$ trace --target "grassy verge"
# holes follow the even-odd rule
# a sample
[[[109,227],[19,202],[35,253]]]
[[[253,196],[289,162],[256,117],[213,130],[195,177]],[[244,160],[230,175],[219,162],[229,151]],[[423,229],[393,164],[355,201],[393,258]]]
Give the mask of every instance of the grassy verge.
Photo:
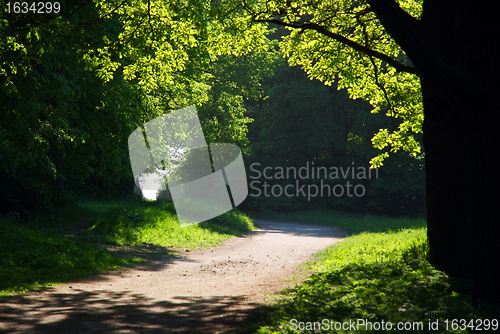
[[[309,224],[338,227],[350,233],[355,234],[363,232],[385,232],[390,230],[395,231],[404,228],[419,228],[427,226],[425,218],[400,218],[372,215],[361,215],[352,213],[338,212],[326,210],[316,210],[314,211],[295,211],[287,213],[285,212],[252,212],[251,216],[256,219],[267,220],[293,222],[297,222]]]
[[[23,292],[40,287],[70,280],[88,274],[114,269],[119,267],[131,265],[141,260],[136,258],[120,258],[109,254],[95,245],[80,241],[62,237],[52,233],[17,224],[7,219],[1,219],[0,224],[0,234],[2,238],[0,245],[0,253],[2,257],[0,261],[0,296],[10,295],[17,292]]]
[[[205,222],[187,227],[180,227],[175,213],[175,209],[172,203],[159,203],[143,202],[126,205],[122,204],[107,211],[98,219],[82,235],[85,240],[95,242],[111,243],[117,245],[130,245],[151,244],[175,249],[190,248],[200,248],[218,245],[225,239],[247,232],[255,228],[251,219],[236,209]],[[91,208],[97,203],[88,202],[81,205]]]
[[[232,211],[207,222],[183,228],[178,223],[173,205],[169,203],[139,201],[135,200],[103,200],[99,201],[84,201],[49,214],[32,217],[29,222],[22,222],[14,217],[0,217],[0,235],[2,239],[0,246],[0,296],[4,296],[75,279],[86,275],[137,264],[147,260],[147,256],[119,256],[106,250],[105,243],[120,246],[133,246],[144,245],[155,246],[155,250],[163,254],[172,254],[181,249],[209,247],[219,244],[225,239],[247,232],[254,228],[252,220],[237,210]]]
[[[281,215],[281,220],[302,221],[325,225],[336,225],[329,222],[342,221],[342,228],[352,233],[358,233],[319,253],[315,262],[309,264],[314,273],[293,289],[283,292],[277,299],[268,319],[260,323],[259,333],[388,333],[392,332],[417,333],[474,333],[470,325],[478,325],[483,318],[491,320],[483,323],[481,332],[498,332],[498,323],[495,331],[491,319],[499,319],[499,309],[490,306],[472,307],[469,282],[454,280],[432,266],[427,260],[426,227],[408,228],[426,223],[419,220],[390,218],[376,217],[369,218],[347,214],[332,213],[328,218],[328,212],[302,212],[287,219]],[[279,219],[280,215],[265,215],[264,219]],[[453,319],[465,319],[465,323],[456,322],[452,323]],[[392,330],[388,330],[387,322],[392,324]],[[398,323],[407,328],[397,329]],[[345,328],[335,327],[347,323]],[[382,321],[387,325],[381,328]]]

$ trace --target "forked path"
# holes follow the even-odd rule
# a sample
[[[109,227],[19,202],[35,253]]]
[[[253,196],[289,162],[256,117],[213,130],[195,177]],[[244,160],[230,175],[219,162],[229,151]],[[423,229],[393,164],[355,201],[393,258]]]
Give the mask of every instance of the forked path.
[[[0,330],[15,333],[223,333],[233,329],[238,329],[257,315],[257,310],[265,305],[268,293],[279,291],[289,285],[285,280],[295,275],[301,264],[311,259],[311,255],[341,240],[346,234],[339,229],[311,225],[258,221],[261,228],[242,237],[236,237],[225,241],[223,245],[209,249],[192,251],[181,256],[165,258],[149,262],[143,267],[117,270],[88,279],[58,286],[27,295],[18,296],[0,301]]]

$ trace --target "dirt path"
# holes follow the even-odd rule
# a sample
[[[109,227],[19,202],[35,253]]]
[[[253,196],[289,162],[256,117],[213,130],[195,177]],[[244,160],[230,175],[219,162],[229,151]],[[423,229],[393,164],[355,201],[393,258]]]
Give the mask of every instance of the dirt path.
[[[164,258],[149,262],[143,267],[115,271],[84,280],[51,288],[27,295],[16,296],[0,302],[0,330],[15,333],[222,333],[236,329],[258,317],[259,310],[265,310],[268,293],[275,292],[294,284],[285,282],[288,278],[300,274],[299,265],[311,259],[311,255],[341,240],[346,235],[340,229],[298,224],[259,221],[261,228],[245,236],[229,239],[221,246],[210,249],[192,251],[177,257]]]

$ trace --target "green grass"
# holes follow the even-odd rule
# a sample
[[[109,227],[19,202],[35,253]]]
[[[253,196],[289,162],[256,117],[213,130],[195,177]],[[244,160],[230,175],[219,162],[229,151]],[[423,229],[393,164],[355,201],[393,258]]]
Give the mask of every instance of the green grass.
[[[43,286],[50,285],[66,281],[89,274],[131,265],[141,260],[136,258],[121,258],[114,256],[91,244],[84,242],[61,237],[57,235],[17,224],[7,219],[0,219],[0,234],[2,238],[0,245],[0,252],[2,256],[0,260],[0,296],[10,295],[17,292],[23,292]]]
[[[427,226],[425,218],[400,218],[372,215],[361,215],[353,213],[340,212],[324,210],[293,211],[288,213],[282,212],[252,212],[251,216],[255,219],[279,221],[292,222],[298,222],[317,225],[330,226],[338,227],[352,234],[357,234],[363,232],[385,232],[390,230],[395,231],[404,228],[418,228]]]
[[[500,319],[499,309],[491,306],[472,307],[471,289],[470,282],[455,280],[433,267],[427,260],[427,245],[425,220],[376,217],[369,217],[323,211],[317,212],[299,212],[288,215],[280,214],[252,215],[260,218],[338,226],[352,233],[360,233],[346,238],[341,242],[317,254],[316,261],[308,264],[313,273],[301,284],[292,289],[283,291],[277,298],[267,319],[260,322],[258,333],[392,333],[398,332],[411,333],[472,333],[470,328],[453,330],[451,320],[456,319]],[[318,331],[310,330],[301,331],[295,326],[302,322],[306,326],[315,322],[321,322],[326,318],[329,325],[363,319],[372,323],[391,322],[395,327],[398,322],[412,322],[411,326],[423,325],[423,329],[415,327],[410,330],[377,330],[364,327],[337,331],[315,324]],[[429,330],[429,321],[439,321],[439,330]],[[444,324],[447,318],[449,322],[447,331]]]
[[[94,200],[83,201],[53,212],[34,216],[27,222],[16,219],[15,215],[0,218],[0,234],[2,241],[0,248],[0,297],[72,280],[87,275],[132,265],[146,261],[148,256],[119,256],[105,250],[104,244],[135,246],[147,244],[162,254],[175,254],[176,250],[208,247],[220,244],[223,240],[249,231],[254,228],[252,220],[238,210],[234,210],[204,223],[181,228],[177,220],[172,203],[131,200]]]
[[[233,236],[238,236],[255,228],[251,219],[244,214],[237,210],[233,210],[206,222],[186,227],[181,227],[175,214],[175,209],[172,203],[158,202],[160,203],[147,203],[120,205],[106,212],[82,235],[86,241],[109,243],[117,245],[139,245],[145,243],[176,249],[189,248],[200,248],[218,245],[224,240]],[[93,207],[93,203],[86,203],[87,207]]]

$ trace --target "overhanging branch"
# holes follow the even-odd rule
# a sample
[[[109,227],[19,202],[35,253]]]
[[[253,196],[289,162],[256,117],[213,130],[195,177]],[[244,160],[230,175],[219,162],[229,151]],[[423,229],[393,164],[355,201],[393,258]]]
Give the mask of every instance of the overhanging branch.
[[[368,0],[370,7],[388,32],[405,52],[412,62],[418,69],[422,77],[424,77],[445,88],[457,96],[472,95],[479,98],[489,94],[495,94],[498,93],[490,88],[495,86],[490,83],[479,80],[479,78],[471,73],[467,73],[448,64],[436,56],[427,46],[423,39],[420,29],[420,22],[414,18],[401,8],[397,2],[393,0]]]
[[[383,61],[393,67],[399,72],[405,72],[419,75],[418,69],[414,67],[405,65],[400,63],[388,56],[375,50],[373,50],[364,46],[341,35],[334,33],[323,27],[315,23],[307,22],[287,23],[277,19],[254,19],[255,22],[263,22],[276,24],[282,26],[305,30],[313,30],[325,36],[335,40],[350,47],[359,52],[371,57],[374,57]]]

